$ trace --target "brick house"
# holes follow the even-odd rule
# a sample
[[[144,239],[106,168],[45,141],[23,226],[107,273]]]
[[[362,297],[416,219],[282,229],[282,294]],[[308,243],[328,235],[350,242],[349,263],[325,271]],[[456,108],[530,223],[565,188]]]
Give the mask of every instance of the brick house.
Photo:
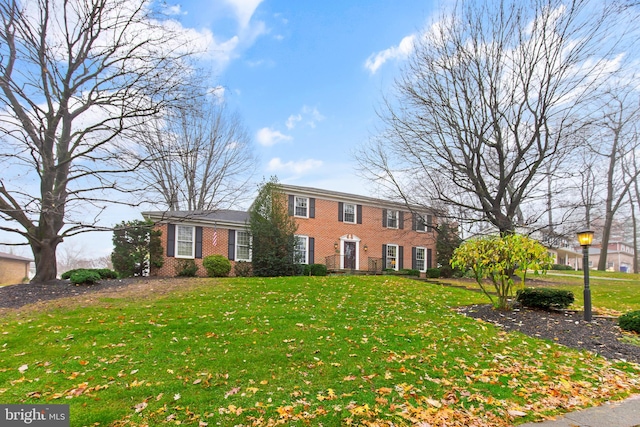
[[[348,270],[380,272],[384,269],[416,269],[423,272],[435,265],[435,216],[420,206],[408,209],[406,205],[369,197],[313,188],[280,184],[280,188],[288,200],[289,214],[294,217],[298,227],[297,231],[296,258],[303,264],[326,264],[329,270]],[[153,220],[162,231],[162,242],[165,249],[165,262],[162,268],[154,270],[152,274],[163,276],[175,276],[175,268],[180,259],[195,259],[197,265],[201,266],[201,258],[213,254],[221,254],[233,261],[251,261],[250,236],[247,229],[249,214],[243,211],[220,210],[204,212],[142,212],[144,218]],[[200,268],[198,274],[205,275],[204,269]]]
[[[5,253],[0,253],[0,285],[19,284],[30,278],[30,266],[33,260],[28,258]]]

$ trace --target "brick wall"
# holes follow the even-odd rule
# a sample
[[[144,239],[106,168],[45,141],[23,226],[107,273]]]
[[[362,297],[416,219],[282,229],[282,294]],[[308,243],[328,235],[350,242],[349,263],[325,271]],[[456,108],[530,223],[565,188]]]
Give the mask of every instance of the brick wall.
[[[217,227],[217,246],[213,245],[214,227],[203,227],[203,233],[202,254],[203,258],[210,255],[218,254],[228,257],[228,243],[229,229]],[[155,227],[162,231],[161,239],[165,258],[164,265],[159,269],[152,269],[151,275],[165,277],[176,277],[176,268],[179,264],[182,258],[166,257],[167,249],[167,224],[160,224]],[[206,271],[202,265],[202,259],[195,259],[196,264],[199,268],[198,269],[197,275],[201,277],[206,277]],[[235,262],[231,260],[232,266],[231,275],[233,275],[233,266]]]
[[[357,242],[359,270],[367,270],[369,257],[379,259],[383,258],[383,245],[394,244],[403,247],[403,268],[412,268],[412,247],[423,247],[432,251],[432,266],[435,266],[435,231],[420,232],[412,230],[412,214],[408,211],[404,211],[404,229],[384,228],[382,224],[383,208],[364,205],[362,207],[362,224],[357,224],[338,221],[339,201],[315,199],[315,218],[295,217],[298,228],[296,234],[314,238],[314,263],[325,264],[326,257],[340,255],[343,245],[342,240]],[[217,227],[217,246],[212,245],[214,229],[210,227],[203,227],[203,240],[202,257],[218,254],[228,257],[228,228]],[[169,277],[176,276],[176,268],[181,258],[165,257],[165,262],[162,268],[152,270],[151,275]],[[162,243],[166,256],[167,240],[167,224],[161,224],[157,226],[162,230]],[[202,259],[195,259],[196,263],[199,267],[198,276],[206,276],[206,272],[202,265]],[[338,243],[338,250],[333,246]]]
[[[325,257],[339,254],[341,243],[340,238],[347,235],[352,235],[347,240],[355,241],[360,238],[359,247],[359,264],[361,270],[367,269],[368,257],[383,258],[382,249],[385,244],[396,244],[404,247],[403,258],[403,268],[411,268],[411,247],[423,247],[432,250],[432,262],[435,267],[435,232],[418,232],[412,230],[412,217],[410,212],[404,212],[404,229],[383,228],[382,223],[383,208],[377,207],[362,205],[362,224],[347,223],[338,221],[338,201],[316,199],[315,206],[315,218],[304,218],[296,217],[298,228],[296,234],[309,236],[315,238],[315,263],[325,264]],[[336,242],[339,247],[337,251],[334,247]],[[367,251],[363,250],[366,244]]]
[[[7,259],[0,258],[0,285],[18,284],[24,282],[22,281],[29,276],[29,262],[17,260]]]

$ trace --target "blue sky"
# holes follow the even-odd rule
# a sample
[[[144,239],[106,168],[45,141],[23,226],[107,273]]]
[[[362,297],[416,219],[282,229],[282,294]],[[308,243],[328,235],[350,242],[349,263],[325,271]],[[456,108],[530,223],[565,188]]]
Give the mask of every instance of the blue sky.
[[[391,86],[411,45],[411,38],[421,30],[434,12],[446,0],[336,0],[314,1],[270,0],[167,0],[165,10],[196,38],[209,46],[201,58],[201,66],[211,72],[213,85],[222,86],[227,105],[240,114],[252,138],[259,161],[255,174],[255,183],[274,175],[283,183],[375,196],[364,180],[357,176],[353,151],[375,133],[379,122],[375,110]],[[95,258],[112,253],[111,232],[91,232],[67,239],[59,249],[82,253],[88,258]],[[109,207],[101,217],[101,225],[112,226],[125,220],[141,219],[140,208]],[[11,249],[20,255],[31,256],[29,248]],[[0,247],[0,251],[9,251],[10,247]]]
[[[183,25],[207,35],[213,42],[207,63],[216,83],[224,87],[224,94],[229,106],[239,112],[253,138],[260,163],[257,169],[257,179],[276,175],[282,183],[318,187],[362,194],[371,194],[364,181],[356,176],[352,151],[374,133],[378,120],[374,109],[380,104],[383,93],[387,92],[407,50],[408,38],[421,29],[432,12],[433,2],[408,0],[397,2],[385,0],[318,1],[252,0],[192,0],[176,4],[174,10]]]

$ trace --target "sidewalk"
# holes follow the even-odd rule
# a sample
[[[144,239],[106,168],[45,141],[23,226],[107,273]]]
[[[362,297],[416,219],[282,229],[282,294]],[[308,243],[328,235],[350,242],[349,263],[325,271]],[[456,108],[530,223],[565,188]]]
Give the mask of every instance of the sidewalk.
[[[635,395],[619,402],[607,403],[600,406],[586,409],[566,414],[553,421],[547,421],[536,423],[531,423],[523,424],[517,427],[640,427],[640,395]]]

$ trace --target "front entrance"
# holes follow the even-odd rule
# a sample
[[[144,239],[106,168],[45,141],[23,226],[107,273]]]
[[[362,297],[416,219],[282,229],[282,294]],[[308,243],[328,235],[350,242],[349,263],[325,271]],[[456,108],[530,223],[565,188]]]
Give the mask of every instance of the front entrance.
[[[356,242],[348,241],[344,241],[344,268],[349,269],[356,270]]]

